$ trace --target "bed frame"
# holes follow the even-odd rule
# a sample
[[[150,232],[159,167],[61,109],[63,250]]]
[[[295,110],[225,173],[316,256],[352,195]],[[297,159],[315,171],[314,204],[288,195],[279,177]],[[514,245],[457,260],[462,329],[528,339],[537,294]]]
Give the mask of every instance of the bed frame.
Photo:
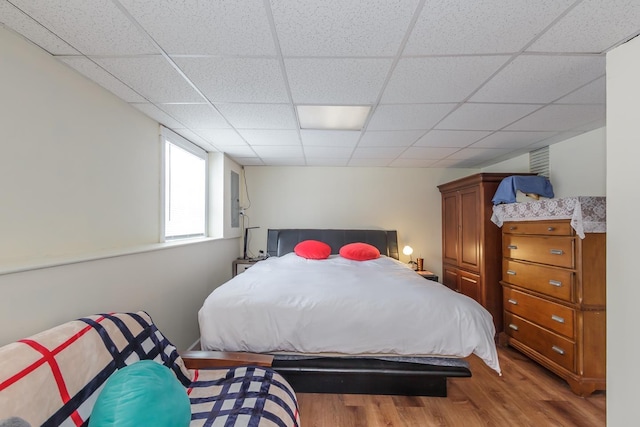
[[[454,359],[414,358],[409,361],[404,357],[382,359],[373,357],[307,357],[303,355],[296,357],[275,356],[272,363],[274,368],[289,381],[295,390],[302,393],[346,393],[369,394],[408,395],[447,397],[447,377],[472,377],[467,362],[462,359]],[[267,240],[267,256],[281,256],[293,251],[296,244],[302,241],[311,239],[325,242],[331,246],[333,254],[337,254],[342,246],[349,243],[360,242],[372,244],[380,250],[381,254],[398,259],[399,255],[396,231],[340,229],[268,229]]]

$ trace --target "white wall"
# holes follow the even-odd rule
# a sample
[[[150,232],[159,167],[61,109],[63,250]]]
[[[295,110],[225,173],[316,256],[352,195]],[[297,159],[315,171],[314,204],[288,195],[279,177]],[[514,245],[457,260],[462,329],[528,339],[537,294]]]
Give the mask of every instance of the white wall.
[[[146,310],[161,330],[179,349],[185,349],[195,342],[199,336],[197,313],[207,295],[216,287],[231,278],[231,264],[238,254],[237,239],[209,241],[148,252],[10,274],[0,275],[0,346],[64,322],[95,313]]]
[[[549,179],[553,186],[555,198],[574,196],[606,196],[606,133],[605,128],[600,128],[549,146]],[[529,172],[529,153],[483,168],[482,172],[518,172],[522,173]]]
[[[637,219],[637,213],[640,208],[640,194],[637,190],[637,178],[635,174],[640,156],[640,47],[640,38],[636,38],[608,53],[607,58],[607,217],[607,337],[607,424],[611,426],[624,426],[640,416],[640,406],[637,401],[637,387],[640,382],[640,372],[637,359],[640,352],[640,342],[637,338],[636,325],[640,295],[635,264],[640,240],[640,223]]]
[[[48,54],[0,27],[0,94],[0,128],[2,132],[0,163],[0,192],[2,199],[0,214],[0,264],[51,257],[80,254],[93,251],[157,242],[159,234],[159,215],[160,145],[158,124],[53,58]]]
[[[477,172],[477,170],[463,169],[336,168],[326,167],[253,167],[246,166],[245,170],[251,205],[247,212],[251,226],[260,226],[251,232],[250,250],[256,255],[259,249],[266,250],[266,236],[268,228],[365,228],[398,230],[399,246],[410,245],[414,250],[413,257],[425,258],[425,267],[441,275],[441,198],[437,185]],[[408,261],[408,257],[401,254],[401,260]]]
[[[54,59],[47,53],[0,27],[0,128],[3,132],[0,144],[0,345],[78,317],[98,312],[146,310],[167,336],[180,348],[185,348],[198,338],[197,312],[208,292],[231,277],[231,263],[239,254],[238,238],[162,248],[159,243],[160,199],[160,154],[159,125],[110,93]],[[61,258],[68,264],[9,273],[31,265],[52,265]],[[81,262],[107,252],[107,258]],[[141,251],[141,247],[151,251],[119,256],[113,255]],[[238,166],[223,162],[224,171]]]
[[[556,197],[563,197],[583,195],[588,196],[606,196],[606,132],[605,128],[600,128],[549,146],[550,168],[550,180],[553,184]]]

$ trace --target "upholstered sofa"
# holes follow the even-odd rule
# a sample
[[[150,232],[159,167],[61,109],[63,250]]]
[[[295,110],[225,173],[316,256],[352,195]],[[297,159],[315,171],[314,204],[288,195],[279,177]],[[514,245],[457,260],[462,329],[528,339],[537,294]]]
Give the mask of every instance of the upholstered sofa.
[[[224,360],[209,364],[201,361],[194,366],[215,366],[204,369],[191,369],[176,349],[158,329],[146,312],[95,315],[68,322],[25,339],[0,347],[0,419],[12,423],[20,419],[33,426],[88,426],[94,408],[110,377],[141,360],[152,360],[167,367],[183,387],[189,401],[191,414],[190,426],[300,426],[296,396],[289,384],[279,374],[268,367],[245,364],[231,360],[226,368],[215,365],[225,365]]]

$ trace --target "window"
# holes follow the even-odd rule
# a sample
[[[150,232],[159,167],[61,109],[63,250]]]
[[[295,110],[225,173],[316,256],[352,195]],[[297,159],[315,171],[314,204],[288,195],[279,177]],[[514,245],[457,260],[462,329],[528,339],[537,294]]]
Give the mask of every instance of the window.
[[[163,127],[162,136],[164,147],[164,240],[171,240],[196,237],[203,237],[207,235],[207,153],[203,150],[176,134]]]

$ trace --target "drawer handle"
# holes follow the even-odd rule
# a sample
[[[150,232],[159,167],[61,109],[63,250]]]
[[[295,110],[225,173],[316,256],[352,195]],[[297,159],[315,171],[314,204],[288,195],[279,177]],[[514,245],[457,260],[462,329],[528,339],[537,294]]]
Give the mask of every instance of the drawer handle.
[[[518,304],[517,300],[512,299],[508,299],[508,302],[511,304],[516,305]]]
[[[549,228],[546,230],[550,232],[555,231],[555,227],[548,227]]]
[[[516,275],[516,272],[513,270],[507,270],[506,273],[508,275]]]
[[[510,230],[512,231],[517,229],[517,226],[510,226],[509,229]]]
[[[549,280],[549,284],[556,287],[562,287],[562,282],[554,280]]]
[[[564,355],[565,353],[565,351],[561,348],[557,346],[553,345],[555,346],[552,346],[552,350],[561,355]]]
[[[508,245],[507,248],[510,249],[517,249],[517,246],[515,245]]]
[[[551,254],[556,255],[562,255],[564,254],[563,250],[557,249],[551,249],[550,252]]]
[[[510,328],[515,331],[519,331],[517,330],[519,329],[517,325],[511,323],[510,325],[509,323],[509,328]]]
[[[560,323],[565,323],[565,319],[561,317],[556,315],[552,315],[551,318],[553,320]]]

